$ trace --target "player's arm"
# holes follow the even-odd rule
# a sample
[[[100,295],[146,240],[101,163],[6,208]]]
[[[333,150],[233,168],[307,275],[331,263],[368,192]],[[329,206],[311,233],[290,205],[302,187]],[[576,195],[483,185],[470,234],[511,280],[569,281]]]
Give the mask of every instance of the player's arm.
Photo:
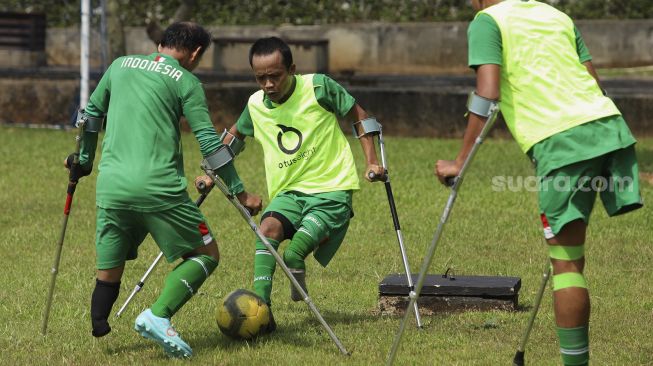
[[[225,181],[230,190],[239,200],[243,205],[249,209],[252,215],[256,215],[260,210],[262,206],[260,198],[245,191],[244,186],[239,176],[233,163],[233,159],[234,155],[228,146],[223,144],[214,127],[210,120],[204,92],[200,84],[197,84],[188,94],[183,106],[184,114],[200,146],[201,152],[205,159],[210,162],[215,167],[215,171],[218,176]]]
[[[463,139],[463,144],[455,160],[438,160],[435,167],[435,173],[439,180],[444,184],[447,177],[454,177],[458,175],[465,160],[471,151],[476,139],[479,135],[486,122],[487,118],[469,111],[468,116],[468,124]],[[476,95],[491,101],[498,101],[500,93],[500,66],[495,64],[480,65],[477,69],[477,76]]]
[[[332,79],[325,75],[321,74],[315,74],[313,80],[315,95],[318,102],[325,110],[333,113],[340,118],[344,118],[356,126],[363,127],[360,122],[369,118],[368,114],[342,86]],[[368,134],[364,131],[360,131],[355,136],[359,138],[366,160],[366,169],[364,175],[366,180],[371,181],[368,174],[371,172],[380,177],[384,175],[383,168],[379,166],[373,138],[374,134]]]
[[[64,165],[68,168],[73,168],[73,174],[79,178],[89,175],[92,171],[97,145],[98,135],[102,128],[104,118],[107,112],[110,98],[110,84],[111,65],[104,74],[91,96],[85,109],[80,111],[75,111],[74,119],[76,126],[83,122],[84,128],[84,132],[81,137],[80,144],[79,163],[77,167],[73,166],[74,154],[70,154],[66,159]]]
[[[575,25],[574,29],[577,53],[579,57],[579,61],[584,65],[590,75],[594,78],[601,89],[605,95],[606,93],[604,89],[602,88],[600,79],[592,63],[592,58],[579,30]]]
[[[253,136],[254,134],[253,122],[249,112],[248,106],[246,106],[240,116],[236,123],[223,133],[222,138],[222,142],[230,146],[234,152],[236,156],[244,149],[245,143],[244,141],[247,136]]]
[[[476,70],[476,95],[469,98],[483,98],[488,101],[498,101],[500,96],[500,73],[502,62],[502,41],[500,31],[495,21],[488,14],[481,14],[471,22],[468,31],[468,65]],[[441,183],[445,184],[446,178],[458,175],[466,158],[469,154],[484,125],[487,118],[470,111],[467,115],[468,119],[468,124],[463,139],[463,144],[455,160],[438,160],[435,165],[434,173]]]
[[[370,177],[370,172],[375,173],[372,175],[381,177],[385,174],[384,169],[379,164],[376,152],[373,134],[365,134],[365,131],[357,131],[357,135],[366,159],[366,169],[364,174],[364,178],[369,181],[373,181]],[[347,115],[347,118],[350,122],[355,123],[368,119],[370,115],[358,104],[356,102]]]

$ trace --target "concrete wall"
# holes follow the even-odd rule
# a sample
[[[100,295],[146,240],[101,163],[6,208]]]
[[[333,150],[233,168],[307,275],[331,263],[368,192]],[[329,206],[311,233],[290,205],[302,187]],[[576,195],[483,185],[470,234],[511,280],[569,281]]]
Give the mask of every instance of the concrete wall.
[[[376,23],[310,26],[223,26],[210,28],[214,36],[254,37],[276,35],[297,39],[316,38],[326,38],[330,41],[329,60],[331,73],[347,72],[397,74],[436,74],[469,72],[466,66],[467,54],[466,33],[468,22],[445,22],[441,23]],[[597,67],[627,67],[653,64],[653,19],[641,20],[606,20],[578,21],[577,24],[591,52]],[[47,33],[47,63],[52,66],[79,65],[79,31],[75,28],[50,28]],[[151,53],[156,48],[147,37],[144,28],[127,28],[126,33],[127,53]],[[229,71],[236,72],[248,72],[247,45],[229,47],[224,62]],[[295,50],[295,56],[300,72],[312,71],[314,56],[311,50]],[[92,37],[92,67],[100,66],[99,37],[96,32]],[[199,67],[211,70],[213,63],[213,53],[208,51]]]
[[[384,124],[384,130],[388,135],[426,137],[461,137],[466,125],[464,116],[467,93],[474,85],[474,77],[459,77],[419,78],[403,77],[382,79],[374,84],[372,78],[338,79],[368,112],[378,118]],[[75,72],[51,72],[27,77],[20,77],[0,74],[0,123],[67,124],[79,91]],[[636,136],[652,136],[653,126],[653,81],[606,80],[604,84],[627,120],[631,129]],[[206,93],[212,120],[219,130],[232,125],[241,113],[251,93],[258,89],[254,82],[227,82],[216,79],[207,74],[201,75]],[[507,135],[505,124],[499,123],[493,134]],[[349,124],[342,124],[343,131],[350,131]],[[426,79],[419,85],[417,79]]]

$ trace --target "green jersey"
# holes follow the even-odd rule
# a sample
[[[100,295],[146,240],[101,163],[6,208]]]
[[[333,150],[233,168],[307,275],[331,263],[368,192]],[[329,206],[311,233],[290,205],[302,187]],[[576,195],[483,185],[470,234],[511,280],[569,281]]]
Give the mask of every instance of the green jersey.
[[[623,148],[633,144],[635,140],[621,115],[614,115],[579,125],[553,135],[535,144],[526,153],[536,165],[538,175],[545,175],[555,169],[577,162],[594,158],[615,150]],[[468,28],[469,66],[475,68],[484,64],[493,64],[504,66],[502,38],[501,32],[497,23],[490,15],[482,13],[473,20]],[[591,56],[578,29],[574,25],[575,42],[579,63],[591,61]]]
[[[146,212],[166,210],[189,199],[184,169],[179,119],[183,115],[199,142],[202,154],[206,156],[222,145],[210,120],[205,96],[201,83],[193,74],[181,67],[177,60],[166,54],[155,53],[150,55],[134,55],[121,57],[115,60],[103,76],[90,98],[86,112],[94,116],[107,115],[106,131],[102,144],[102,153],[97,181],[96,195],[97,205],[102,208],[125,209]],[[230,162],[218,172],[235,194],[243,191],[243,187],[233,166]],[[92,164],[97,134],[85,134],[79,162],[86,166]]]
[[[295,190],[305,193],[327,195],[329,199],[351,204],[350,196],[341,192],[359,188],[352,155],[348,144],[338,125],[336,117],[344,117],[355,104],[354,98],[341,86],[324,74],[309,75],[295,76],[295,87],[287,101],[281,104],[275,104],[260,91],[251,96],[247,106],[237,122],[237,129],[243,135],[252,136],[263,146],[266,163],[266,173],[269,197],[274,197],[279,192]]]

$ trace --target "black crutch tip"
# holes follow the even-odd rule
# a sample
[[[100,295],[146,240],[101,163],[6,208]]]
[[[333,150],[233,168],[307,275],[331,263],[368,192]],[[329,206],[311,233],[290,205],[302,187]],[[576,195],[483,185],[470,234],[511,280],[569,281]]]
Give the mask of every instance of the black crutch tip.
[[[513,366],[524,366],[524,352],[522,351],[517,351],[515,354],[513,361]]]

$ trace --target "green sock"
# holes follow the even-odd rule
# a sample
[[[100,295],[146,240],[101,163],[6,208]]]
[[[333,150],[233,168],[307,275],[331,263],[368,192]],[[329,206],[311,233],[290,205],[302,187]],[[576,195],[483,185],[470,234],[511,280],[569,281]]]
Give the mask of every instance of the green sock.
[[[276,263],[275,259],[260,239],[257,239],[256,244],[256,250],[254,262],[255,266],[254,273],[254,292],[262,298],[269,306],[271,303],[272,279],[276,268]],[[273,239],[267,238],[268,242],[273,246],[275,250],[279,248],[279,241]]]
[[[167,276],[164,287],[161,294],[151,308],[152,313],[157,317],[171,318],[197,291],[208,277],[218,267],[218,262],[213,257],[206,255],[199,255],[186,259],[181,263]]]
[[[313,238],[307,234],[301,231],[297,231],[294,235],[290,243],[284,252],[283,258],[286,265],[292,269],[305,269],[305,259],[315,248],[317,244]]]
[[[583,327],[567,328],[563,328],[557,327],[557,331],[560,342],[560,348],[563,364],[566,366],[571,366],[588,365],[589,359],[589,349],[588,326],[581,326]]]

